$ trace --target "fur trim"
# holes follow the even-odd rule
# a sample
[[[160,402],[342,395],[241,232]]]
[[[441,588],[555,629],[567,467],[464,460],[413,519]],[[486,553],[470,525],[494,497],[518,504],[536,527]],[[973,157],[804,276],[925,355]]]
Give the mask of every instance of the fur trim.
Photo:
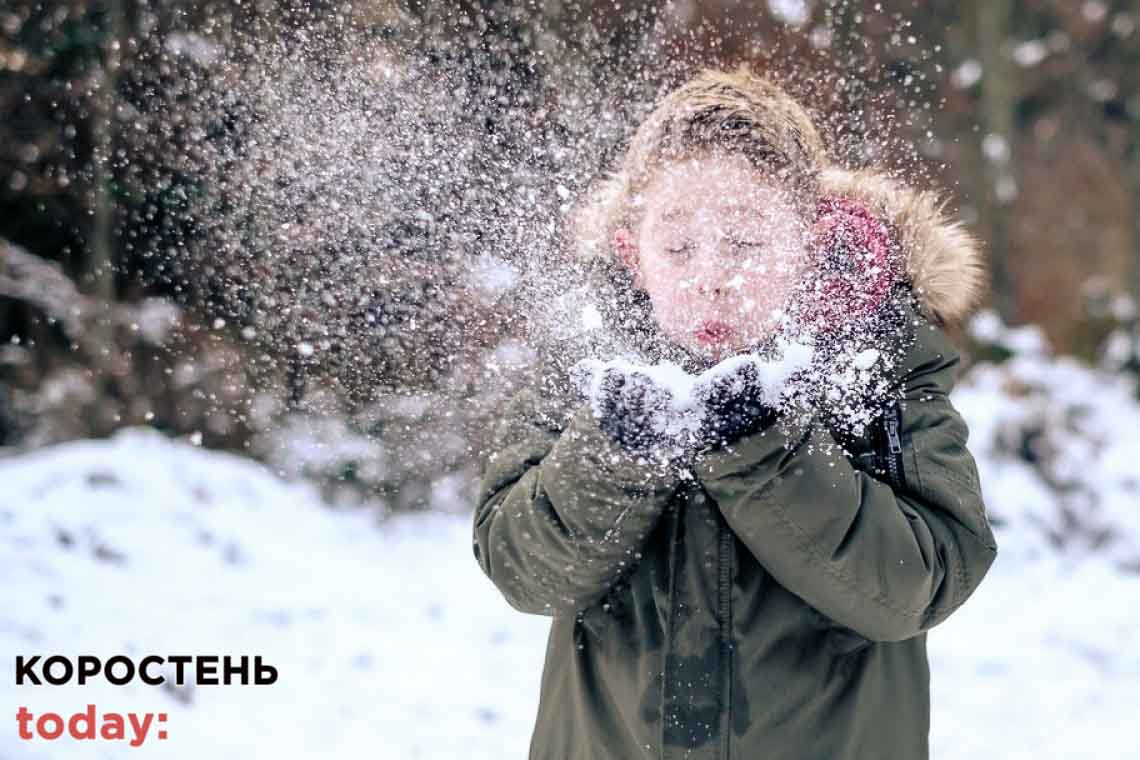
[[[893,227],[902,251],[905,276],[927,316],[943,324],[960,322],[974,310],[987,288],[987,274],[980,243],[961,222],[952,218],[946,211],[947,200],[933,191],[922,191],[906,186],[882,173],[872,170],[849,171],[838,167],[829,167],[820,174],[823,194],[845,197],[860,203]]]

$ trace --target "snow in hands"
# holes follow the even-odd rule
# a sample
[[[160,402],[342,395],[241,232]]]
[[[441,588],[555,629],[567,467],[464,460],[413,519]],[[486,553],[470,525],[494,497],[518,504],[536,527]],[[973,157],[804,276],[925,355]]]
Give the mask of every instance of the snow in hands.
[[[789,380],[809,367],[815,350],[810,343],[781,339],[775,357],[769,358],[753,353],[733,355],[694,376],[672,361],[647,366],[621,357],[603,361],[592,358],[579,361],[571,370],[572,380],[586,396],[597,419],[604,421],[617,413],[626,415],[625,423],[638,431],[627,436],[635,448],[655,447],[655,453],[668,458],[678,457],[713,427],[716,401],[741,394],[752,394],[760,404],[773,409],[783,409],[789,402]],[[615,393],[636,401],[614,402]]]

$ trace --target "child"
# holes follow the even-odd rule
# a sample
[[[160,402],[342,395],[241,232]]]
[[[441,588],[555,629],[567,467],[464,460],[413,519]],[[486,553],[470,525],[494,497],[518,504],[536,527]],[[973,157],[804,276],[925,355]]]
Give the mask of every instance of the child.
[[[604,180],[578,219],[578,239],[601,273],[608,325],[651,359],[674,361],[693,374],[752,353],[767,356],[790,323],[815,340],[816,370],[805,378],[863,377],[855,393],[825,382],[798,408],[810,410],[808,425],[784,424],[793,409],[761,388],[755,365],[740,361],[703,387],[704,414],[683,442],[653,420],[676,399],[649,372],[607,373],[588,403],[554,375],[515,395],[502,415],[484,466],[474,525],[474,553],[480,565],[514,609],[553,617],[530,760],[665,758],[872,760],[917,760],[928,757],[929,687],[926,635],[969,598],[997,556],[964,423],[948,399],[959,357],[940,326],[967,315],[983,283],[978,247],[932,198],[873,172],[848,172],[831,165],[806,111],[778,87],[743,70],[704,72],[663,99],[634,135],[620,170]]]

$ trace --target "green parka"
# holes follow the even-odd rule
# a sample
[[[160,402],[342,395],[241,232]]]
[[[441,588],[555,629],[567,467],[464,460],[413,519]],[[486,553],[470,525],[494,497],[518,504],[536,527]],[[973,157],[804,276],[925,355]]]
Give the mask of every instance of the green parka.
[[[930,706],[926,634],[968,599],[996,558],[996,544],[985,510],[963,420],[948,400],[960,355],[932,319],[970,300],[965,294],[924,292],[931,284],[915,267],[933,264],[912,247],[906,267],[924,312],[915,315],[916,335],[898,376],[905,398],[887,409],[862,437],[837,445],[835,434],[820,423],[790,439],[779,425],[746,437],[729,447],[707,451],[679,474],[621,450],[599,427],[587,403],[567,408],[565,396],[540,386],[521,390],[505,408],[484,466],[474,521],[474,554],[483,570],[515,610],[552,617],[530,760],[629,760],[633,758],[735,760],[922,760],[928,757]],[[893,223],[908,246],[967,241],[926,195],[910,193],[871,175],[844,175],[846,194],[869,203]]]

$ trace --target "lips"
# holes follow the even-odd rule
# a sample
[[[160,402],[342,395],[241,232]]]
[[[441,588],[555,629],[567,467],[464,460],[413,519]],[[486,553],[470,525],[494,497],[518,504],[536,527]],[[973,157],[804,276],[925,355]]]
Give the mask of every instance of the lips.
[[[719,343],[723,342],[733,335],[734,331],[728,324],[720,321],[712,320],[701,322],[693,334],[699,342],[706,343]]]

